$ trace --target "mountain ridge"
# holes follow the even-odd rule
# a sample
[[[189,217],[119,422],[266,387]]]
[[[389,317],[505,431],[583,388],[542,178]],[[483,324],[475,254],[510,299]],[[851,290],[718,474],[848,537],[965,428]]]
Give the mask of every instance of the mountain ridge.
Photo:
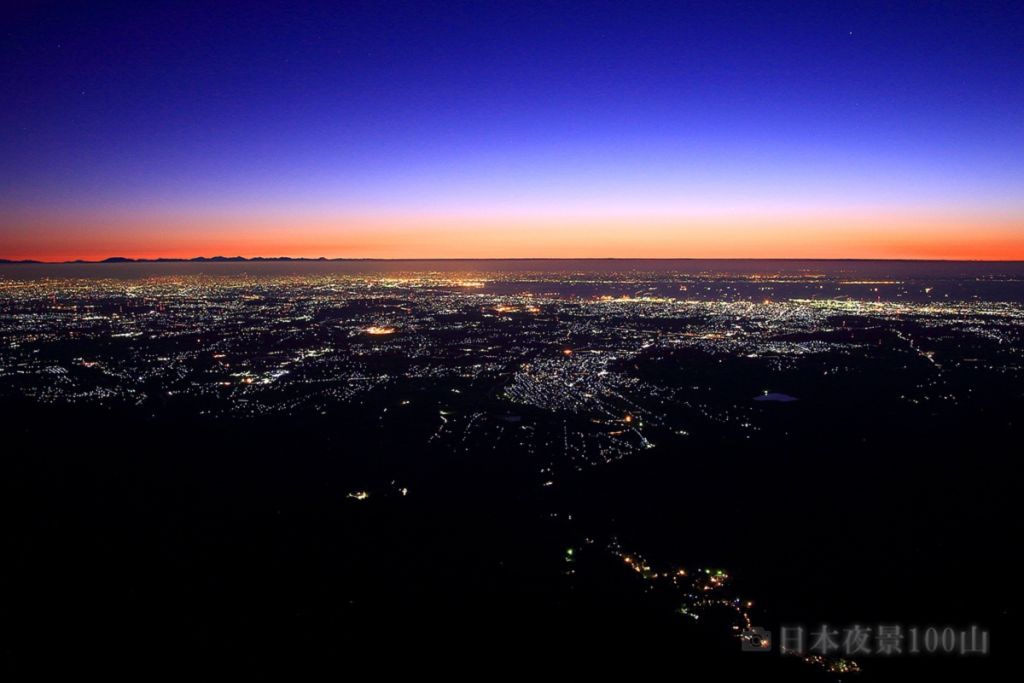
[[[98,260],[80,259],[57,261],[46,261],[35,259],[14,259],[0,258],[0,265],[54,265],[77,264],[88,265],[147,263],[250,263],[273,262],[435,262],[458,261],[481,262],[520,261],[687,261],[772,262],[847,262],[942,263],[1024,263],[1024,260],[1016,259],[995,260],[973,259],[851,258],[812,258],[790,257],[773,258],[755,257],[662,257],[658,258],[646,257],[450,257],[416,258],[352,257],[301,257],[279,256],[270,257],[260,256],[251,257],[218,255],[210,257],[202,256],[187,258],[168,257],[140,258],[113,256]]]

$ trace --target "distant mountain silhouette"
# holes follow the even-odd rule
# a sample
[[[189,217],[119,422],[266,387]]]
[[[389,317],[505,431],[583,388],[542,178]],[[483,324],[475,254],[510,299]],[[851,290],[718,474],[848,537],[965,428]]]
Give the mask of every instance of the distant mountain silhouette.
[[[160,257],[156,258],[135,258],[116,256],[109,257],[101,260],[92,260],[78,259],[51,263],[88,264],[146,263],[185,263],[190,262],[203,263],[214,262],[218,263],[225,262],[266,262],[289,261],[325,261],[366,260],[364,259],[328,259],[324,257],[309,258],[303,257],[254,257],[250,258],[239,256],[226,257],[218,255],[211,257],[200,256],[189,258]],[[48,263],[40,261],[17,261],[6,259],[0,259],[0,263]]]
[[[215,256],[211,257],[200,256],[189,258],[160,257],[154,258],[135,258],[115,256],[99,260],[78,259],[61,261],[45,261],[30,259],[19,260],[0,258],[0,264],[39,264],[43,265],[66,264],[170,263],[298,262],[443,262],[542,261],[546,262],[571,261],[597,262],[632,261],[709,261],[738,262],[818,262],[826,263],[839,262],[849,263],[868,262],[905,263],[921,262],[944,263],[1020,263],[1020,260],[991,261],[974,259],[869,259],[847,258],[719,258],[703,259],[683,257],[648,258],[598,257],[564,258],[559,257],[451,258],[383,258],[365,257],[359,258],[293,257],[284,256],[270,257]]]
[[[77,259],[62,261],[19,260],[0,258],[0,264],[109,264],[132,263],[181,263],[194,262],[198,263],[245,262],[338,261],[360,261],[373,259],[328,259],[322,256],[313,258],[301,257],[256,257],[248,258],[240,256],[225,257],[220,255],[211,257],[200,256],[189,258],[173,258],[169,257],[147,258],[136,258],[117,256],[108,257],[100,260]]]

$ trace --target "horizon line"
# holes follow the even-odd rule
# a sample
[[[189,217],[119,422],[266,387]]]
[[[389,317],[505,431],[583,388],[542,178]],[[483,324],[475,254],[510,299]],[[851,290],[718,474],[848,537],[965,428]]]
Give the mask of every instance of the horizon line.
[[[407,257],[403,258],[375,257],[276,256],[230,256],[217,255],[211,256],[177,257],[135,257],[111,256],[101,259],[72,259],[49,261],[34,259],[9,259],[0,257],[0,265],[111,265],[139,263],[194,263],[287,262],[291,261],[304,262],[451,262],[459,261],[480,262],[515,261],[650,261],[654,262],[675,261],[770,261],[813,262],[895,262],[950,263],[1024,263],[1024,259],[889,258],[837,257],[731,257],[727,256],[705,257],[640,257],[620,256],[598,257],[545,257],[541,256],[493,257]]]

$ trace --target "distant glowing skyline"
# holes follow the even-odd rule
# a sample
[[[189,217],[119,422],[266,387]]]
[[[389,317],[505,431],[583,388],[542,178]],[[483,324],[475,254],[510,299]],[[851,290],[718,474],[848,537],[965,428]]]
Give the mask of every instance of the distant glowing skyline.
[[[263,256],[382,258],[892,258],[1024,260],[1024,53],[1019,46],[1024,10],[1019,3],[992,2],[973,7],[951,3],[635,3],[354,3],[312,5],[183,3],[174,7],[49,5],[13,10],[0,68],[8,102],[0,113],[0,258],[53,261],[126,257]]]

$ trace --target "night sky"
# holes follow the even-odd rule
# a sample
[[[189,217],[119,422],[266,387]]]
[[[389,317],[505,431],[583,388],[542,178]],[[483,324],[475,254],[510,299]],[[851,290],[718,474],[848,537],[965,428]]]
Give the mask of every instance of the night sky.
[[[720,2],[585,2],[83,3],[25,3],[2,10],[0,141],[0,257],[45,259],[221,255],[395,257],[693,257],[1024,258],[1024,3]]]

